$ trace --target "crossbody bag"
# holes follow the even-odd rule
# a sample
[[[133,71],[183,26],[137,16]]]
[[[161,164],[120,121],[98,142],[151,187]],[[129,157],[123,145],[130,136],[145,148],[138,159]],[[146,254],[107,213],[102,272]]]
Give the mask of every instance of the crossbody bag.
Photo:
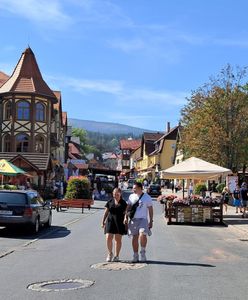
[[[137,201],[131,206],[127,212],[127,216],[128,215],[130,219],[133,219],[137,208],[139,206],[139,202],[143,196],[145,194],[143,193],[142,193]]]

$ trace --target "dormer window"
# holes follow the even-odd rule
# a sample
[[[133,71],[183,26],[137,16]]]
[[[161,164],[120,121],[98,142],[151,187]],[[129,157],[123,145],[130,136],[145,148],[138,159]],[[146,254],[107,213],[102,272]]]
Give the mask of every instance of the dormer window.
[[[11,116],[11,114],[12,106],[11,101],[8,101],[5,106],[5,120],[10,120]]]
[[[17,104],[17,119],[20,120],[30,120],[30,103],[26,101],[18,101]]]
[[[38,102],[39,103],[36,103],[35,107],[35,111],[36,121],[39,121],[44,122],[45,120],[45,107],[42,103]]]

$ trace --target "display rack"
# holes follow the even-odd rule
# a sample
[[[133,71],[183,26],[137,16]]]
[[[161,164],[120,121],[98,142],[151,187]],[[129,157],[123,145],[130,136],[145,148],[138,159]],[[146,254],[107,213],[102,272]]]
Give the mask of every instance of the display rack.
[[[179,205],[173,206],[173,203],[168,201],[165,205],[165,216],[167,220],[167,225],[176,224],[192,224],[197,225],[212,224],[225,225],[223,222],[223,203],[217,206],[197,205],[193,204],[185,206],[186,205]]]

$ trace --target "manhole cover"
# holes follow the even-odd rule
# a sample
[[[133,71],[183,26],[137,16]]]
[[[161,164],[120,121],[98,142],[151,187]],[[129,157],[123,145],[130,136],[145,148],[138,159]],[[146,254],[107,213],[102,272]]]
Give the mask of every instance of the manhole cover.
[[[122,261],[124,262],[107,262],[91,265],[91,268],[97,269],[114,271],[127,270],[134,270],[142,268],[147,266],[147,264],[145,263],[134,263],[128,262]]]
[[[78,289],[87,288],[93,285],[94,281],[89,280],[77,279],[61,279],[63,280],[44,281],[46,282],[35,283],[28,286],[27,288],[35,291],[46,292],[55,291],[74,290]]]

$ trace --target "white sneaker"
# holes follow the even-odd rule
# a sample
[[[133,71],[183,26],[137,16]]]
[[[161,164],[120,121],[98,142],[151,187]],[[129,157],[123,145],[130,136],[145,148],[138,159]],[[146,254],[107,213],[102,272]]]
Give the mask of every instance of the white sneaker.
[[[140,251],[141,258],[140,261],[142,262],[146,262],[147,261],[146,254],[145,253],[147,252],[143,251]]]
[[[110,255],[109,253],[106,259],[106,262],[111,262],[113,257],[113,256],[112,252]]]
[[[119,257],[117,256],[115,256],[112,261],[113,262],[119,262]]]
[[[137,263],[139,261],[139,257],[138,253],[136,253],[138,254],[134,253],[132,261],[132,263]]]

